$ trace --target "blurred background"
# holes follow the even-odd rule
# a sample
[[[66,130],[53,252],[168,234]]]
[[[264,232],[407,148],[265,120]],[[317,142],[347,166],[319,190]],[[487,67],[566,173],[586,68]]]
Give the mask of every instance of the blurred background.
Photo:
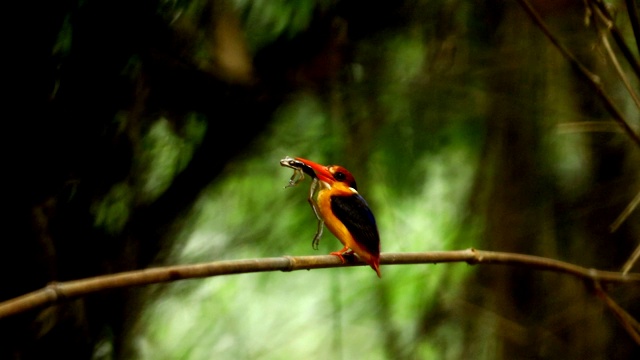
[[[634,0],[529,0],[551,32],[578,62],[567,61],[527,14],[520,1],[497,0],[343,1],[338,0],[262,1],[234,0],[53,0],[27,2],[5,48],[12,76],[7,104],[15,108],[6,137],[4,237],[0,250],[0,301],[41,288],[49,283],[156,266],[251,258],[329,254],[342,246],[327,230],[317,252],[310,248],[317,222],[307,201],[309,181],[284,189],[293,171],[279,165],[280,158],[298,156],[325,164],[341,164],[351,171],[377,218],[383,252],[418,252],[474,248],[545,256],[591,268],[619,271],[640,243],[640,211],[634,211],[613,232],[611,227],[640,191],[640,143],[616,123],[611,110],[579,70],[578,63],[597,75],[604,93],[636,134],[640,132],[639,106],[615,70],[615,58],[636,94],[639,87],[638,47],[633,30]],[[640,347],[587,285],[573,278],[526,267],[455,264],[382,266],[382,280],[368,267],[235,275],[108,291],[0,320],[0,359],[515,359],[640,359]],[[637,319],[640,314],[640,290],[636,284],[606,287],[612,298]],[[602,42],[603,18],[610,15],[626,50],[610,36]]]

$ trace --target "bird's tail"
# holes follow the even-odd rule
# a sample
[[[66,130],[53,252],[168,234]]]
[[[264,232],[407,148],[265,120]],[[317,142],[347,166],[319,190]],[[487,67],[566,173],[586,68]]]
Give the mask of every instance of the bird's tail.
[[[381,278],[382,278],[380,269],[379,264],[379,258],[374,258],[370,264],[371,268],[375,271],[376,271],[378,277]]]

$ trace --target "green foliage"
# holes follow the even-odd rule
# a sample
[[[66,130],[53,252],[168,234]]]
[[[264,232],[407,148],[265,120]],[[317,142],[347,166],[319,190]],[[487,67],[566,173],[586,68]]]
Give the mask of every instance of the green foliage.
[[[267,1],[233,0],[234,5],[244,16],[245,29],[248,42],[250,49],[256,51],[268,44],[272,43],[277,39],[281,37],[290,39],[302,31],[308,28],[316,11],[332,3],[330,0],[304,0],[298,1],[276,0]]]
[[[172,182],[175,176],[187,166],[195,150],[202,140],[206,129],[206,122],[196,114],[191,114],[186,120],[181,129],[174,129],[167,119],[161,118],[154,122],[143,138],[141,151],[138,163],[140,168],[136,173],[140,175],[141,191],[144,202],[150,202],[163,193]]]
[[[127,183],[119,183],[112,187],[105,197],[98,202],[94,204],[92,211],[94,215],[95,222],[95,226],[103,228],[109,233],[113,235],[118,234],[126,224],[129,218],[133,201],[133,191]]]

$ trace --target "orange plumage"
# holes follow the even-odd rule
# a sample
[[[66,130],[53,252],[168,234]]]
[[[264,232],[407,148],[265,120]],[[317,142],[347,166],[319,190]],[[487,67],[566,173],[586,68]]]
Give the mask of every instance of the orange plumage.
[[[342,166],[334,165],[324,166],[302,158],[294,158],[310,168],[317,179],[312,184],[309,201],[320,222],[318,232],[314,240],[314,247],[322,233],[322,222],[337,237],[344,246],[341,250],[331,253],[345,261],[343,256],[354,253],[371,267],[381,277],[379,264],[380,250],[380,244],[379,235],[375,218],[366,201],[358,192],[355,180],[352,174]],[[308,174],[312,172],[308,169],[303,170]]]

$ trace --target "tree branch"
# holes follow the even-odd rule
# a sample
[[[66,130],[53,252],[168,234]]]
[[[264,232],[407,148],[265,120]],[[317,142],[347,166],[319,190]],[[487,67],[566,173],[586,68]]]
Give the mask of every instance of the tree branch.
[[[640,51],[640,22],[638,12],[638,7],[634,0],[626,0],[627,9],[632,28],[634,33],[639,53]]]
[[[551,32],[538,13],[527,0],[517,0],[525,11],[544,34],[552,43],[577,71],[590,85],[596,92],[609,112],[630,138],[637,146],[640,146],[640,136],[631,127],[620,110],[614,104],[603,88],[600,78],[584,66]]]
[[[637,77],[640,77],[640,64],[633,53],[627,45],[619,29],[614,25],[614,19],[607,6],[603,0],[592,0],[596,5],[603,16],[605,16],[608,30],[610,32],[616,43],[631,67],[634,71]],[[634,12],[636,21],[637,21],[637,14],[636,9],[632,6],[627,6],[629,15],[636,40],[640,34],[637,33],[637,22],[634,24]],[[633,2],[635,0],[629,0]]]
[[[606,306],[611,310],[614,315],[618,320],[623,327],[635,342],[640,345],[640,323],[635,319],[612,299],[601,287],[598,283],[596,283],[595,290],[597,296],[602,299]]]
[[[613,234],[620,226],[638,206],[640,203],[640,192],[634,197],[634,198],[627,206],[611,225],[610,230]]]
[[[338,257],[329,255],[320,256],[286,256],[271,258],[220,261],[205,263],[162,267],[105,275],[83,279],[49,284],[44,288],[0,303],[0,319],[38,308],[66,301],[93,293],[112,289],[154,284],[189,279],[235,274],[274,271],[290,271],[367,265],[355,258],[344,265]],[[381,264],[388,265],[427,264],[465,262],[471,265],[480,264],[498,264],[527,267],[571,275],[577,278],[599,283],[627,283],[640,284],[640,273],[623,273],[590,269],[557,260],[529,255],[469,249],[465,250],[410,253],[381,253]]]
[[[613,33],[614,25],[613,20],[604,13],[603,12],[602,8],[589,4],[594,24],[599,35],[604,48],[611,61],[611,63],[617,74],[620,79],[629,93],[637,108],[640,109],[640,100],[633,88],[630,81],[624,72],[613,50],[610,45],[605,32],[602,28],[603,25],[609,33]],[[634,63],[635,59],[631,58],[630,63]]]

